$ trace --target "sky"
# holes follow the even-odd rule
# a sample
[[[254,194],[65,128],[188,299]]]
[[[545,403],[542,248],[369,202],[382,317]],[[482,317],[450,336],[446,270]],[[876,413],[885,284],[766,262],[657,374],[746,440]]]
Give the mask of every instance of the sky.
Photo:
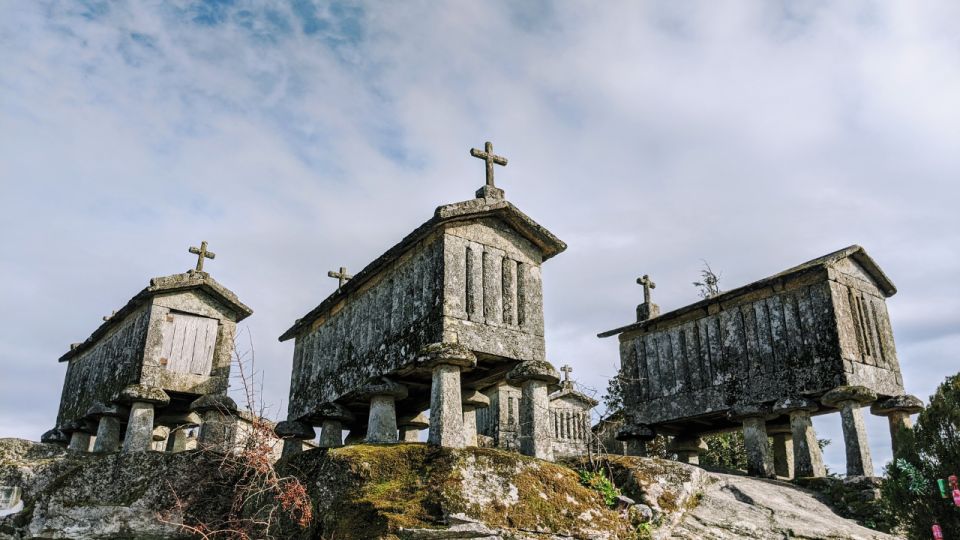
[[[653,298],[665,312],[698,300],[694,282],[705,260],[721,275],[720,288],[734,288],[851,244],[863,245],[900,289],[888,302],[907,391],[926,400],[945,377],[960,370],[960,241],[956,218],[960,184],[960,2],[919,2],[386,2],[234,1],[120,2],[64,0],[9,3],[0,22],[0,435],[36,439],[54,424],[65,367],[56,359],[155,277],[185,271],[196,262],[186,249],[206,239],[217,256],[205,267],[256,312],[241,324],[245,351],[253,350],[265,404],[276,418],[285,416],[293,344],[276,337],[337,287],[325,272],[343,266],[359,270],[429,217],[438,205],[469,199],[483,182],[483,165],[467,152],[489,140],[510,163],[496,175],[509,200],[570,245],[543,267],[547,354],[554,365],[570,364],[583,390],[600,395],[618,366],[617,342],[595,334],[631,322],[643,292],[634,280],[647,273],[658,283]],[[818,435],[834,440],[824,455],[832,471],[845,470],[838,414],[815,419]],[[865,415],[877,468],[891,457],[885,419]]]

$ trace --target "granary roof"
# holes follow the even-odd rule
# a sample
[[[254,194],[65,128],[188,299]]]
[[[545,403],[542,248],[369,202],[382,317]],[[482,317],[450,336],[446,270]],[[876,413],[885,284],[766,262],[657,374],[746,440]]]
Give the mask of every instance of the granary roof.
[[[237,313],[237,322],[252,314],[252,310],[240,301],[234,293],[214,280],[207,272],[191,271],[184,273],[152,278],[148,286],[131,298],[126,305],[112,315],[104,322],[83,342],[72,347],[69,351],[59,358],[60,362],[68,361],[78,356],[94,344],[114,326],[122,322],[125,317],[155,296],[163,293],[176,292],[198,289],[207,293]]]
[[[433,216],[364,268],[281,335],[278,340],[285,341],[295,337],[300,330],[309,325],[322,314],[362,286],[366,282],[392,263],[418,242],[436,230],[450,223],[493,217],[500,219],[536,246],[541,252],[544,261],[566,250],[566,244],[545,228],[504,199],[488,197],[479,197],[471,200],[441,206],[436,209]]]
[[[709,304],[722,303],[746,293],[769,286],[773,283],[781,280],[808,272],[829,267],[844,259],[850,258],[860,265],[863,269],[875,282],[877,286],[884,295],[888,297],[896,294],[896,288],[889,278],[860,245],[852,245],[809,261],[771,276],[746,285],[677,309],[654,318],[600,333],[598,337],[608,337],[644,327],[648,324],[662,323],[671,319],[680,317],[692,311],[703,309]]]
[[[549,395],[549,399],[552,401],[560,398],[569,397],[579,400],[587,405],[591,408],[596,406],[600,403],[598,401],[570,387],[563,386],[559,391]]]

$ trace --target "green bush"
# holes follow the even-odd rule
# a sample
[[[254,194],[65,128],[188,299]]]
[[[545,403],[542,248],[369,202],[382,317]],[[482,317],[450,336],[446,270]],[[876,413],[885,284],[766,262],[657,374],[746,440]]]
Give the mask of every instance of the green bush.
[[[919,414],[914,430],[905,434],[905,442],[897,459],[889,464],[885,470],[887,478],[882,489],[885,510],[910,538],[931,538],[931,524],[940,523],[946,538],[960,538],[960,508],[956,507],[951,498],[943,499],[935,482],[952,474],[960,475],[960,373],[947,378],[938,388],[926,409]]]
[[[581,484],[596,490],[603,496],[604,501],[607,506],[612,508],[616,505],[617,497],[621,495],[620,491],[606,475],[604,471],[601,469],[597,471],[581,470],[579,472]]]

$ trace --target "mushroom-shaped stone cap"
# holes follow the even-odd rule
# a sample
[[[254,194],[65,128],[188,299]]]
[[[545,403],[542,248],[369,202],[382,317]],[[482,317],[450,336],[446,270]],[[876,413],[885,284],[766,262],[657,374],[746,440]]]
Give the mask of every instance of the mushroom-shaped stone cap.
[[[733,421],[739,421],[750,418],[764,418],[770,416],[771,412],[769,406],[762,404],[738,404],[731,407],[727,414],[728,418]]]
[[[627,441],[634,440],[649,441],[655,438],[655,433],[653,429],[648,426],[640,424],[635,424],[633,425],[624,425],[616,434],[615,438],[619,441]]]
[[[66,423],[59,428],[60,431],[69,434],[74,432],[95,433],[95,431],[86,421],[80,420],[74,420]]]
[[[533,380],[537,380],[545,382],[550,385],[554,385],[558,383],[560,379],[556,369],[548,362],[544,360],[527,360],[522,362],[507,373],[506,379],[509,384],[521,384],[526,381]]]
[[[358,392],[358,396],[362,399],[368,399],[377,396],[391,396],[397,399],[403,399],[407,397],[408,391],[404,385],[397,383],[385,377],[375,380],[363,387]]]
[[[668,451],[675,452],[679,451],[694,452],[700,452],[708,449],[707,443],[700,437],[675,437],[670,443],[667,448]]]
[[[432,368],[436,366],[445,364],[458,366],[464,368],[471,368],[476,366],[477,362],[475,354],[463,345],[456,343],[434,343],[421,348],[417,355],[415,361],[418,366],[426,368]]]
[[[69,443],[69,437],[63,432],[60,429],[54,428],[47,431],[41,436],[41,443],[60,444],[65,444]]]
[[[207,394],[202,396],[190,404],[190,410],[201,414],[207,411],[216,410],[225,413],[235,413],[237,410],[237,405],[233,399],[228,396],[224,395]]]
[[[842,403],[851,401],[864,404],[876,401],[877,397],[876,393],[869,389],[863,386],[840,386],[829,391],[821,397],[821,403],[827,406],[835,407]]]
[[[778,400],[773,406],[772,411],[777,414],[787,414],[794,411],[804,411],[811,412],[815,411],[820,407],[812,400],[801,397],[788,397]]]
[[[122,391],[120,391],[115,401],[126,404],[138,402],[141,403],[148,403],[161,406],[169,405],[170,399],[166,392],[160,388],[152,387],[140,384],[127,385]]]
[[[478,391],[472,390],[467,390],[462,393],[461,399],[463,406],[471,406],[477,408],[484,408],[489,407],[490,401],[488,397]]]
[[[924,407],[922,401],[914,395],[902,395],[895,396],[881,402],[874,403],[871,407],[871,413],[880,416],[885,416],[895,412],[902,412],[912,414],[922,411]]]
[[[425,429],[429,427],[429,419],[422,412],[411,418],[401,418],[398,422],[399,427],[410,427],[418,429]]]
[[[106,404],[102,402],[95,402],[87,411],[85,417],[98,419],[102,417],[113,417],[122,418],[127,416],[128,412],[126,409],[116,404]]]
[[[279,422],[276,425],[274,431],[277,436],[283,439],[289,439],[310,440],[314,438],[316,434],[313,427],[301,422],[288,420]]]
[[[344,422],[349,422],[354,420],[354,415],[346,408],[338,403],[330,402],[325,402],[318,407],[310,417],[310,419],[319,422],[326,420],[330,420]]]

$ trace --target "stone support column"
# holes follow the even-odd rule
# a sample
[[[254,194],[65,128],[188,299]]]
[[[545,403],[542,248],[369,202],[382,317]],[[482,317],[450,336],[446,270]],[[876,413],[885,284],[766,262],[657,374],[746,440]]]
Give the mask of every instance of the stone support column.
[[[556,370],[549,362],[540,360],[526,360],[507,373],[507,383],[521,386],[520,434],[519,441],[521,454],[551,461],[553,458],[553,433],[549,399],[549,386],[557,384],[560,380]]]
[[[181,452],[187,450],[190,434],[189,429],[198,426],[202,423],[199,414],[189,412],[185,414],[167,414],[158,416],[155,420],[155,423],[170,427],[170,430],[164,450],[171,453]]]
[[[474,390],[463,392],[461,398],[463,410],[464,437],[466,446],[478,446],[477,434],[476,409],[489,407],[490,401],[488,397]]]
[[[152,447],[153,451],[165,451],[167,446],[167,440],[170,434],[171,430],[168,426],[159,425],[154,428],[152,439],[153,440]]]
[[[903,395],[890,398],[882,402],[874,403],[871,407],[871,413],[880,416],[887,416],[894,459],[903,457],[904,448],[908,441],[907,435],[911,432],[913,427],[911,415],[919,412],[924,408],[921,400],[915,396],[909,395]]]
[[[400,442],[419,442],[419,431],[429,427],[429,420],[422,412],[415,416],[399,419],[398,426],[400,433]]]
[[[187,444],[189,440],[189,426],[183,425],[185,426],[179,426],[172,431],[170,439],[168,442],[167,451],[173,453],[184,452],[187,448]]]
[[[811,421],[811,413],[818,409],[817,404],[809,399],[797,397],[788,397],[777,401],[772,409],[774,414],[789,414],[793,448],[794,478],[815,477],[822,477],[827,476],[816,434]]]
[[[115,416],[104,415],[99,418],[96,439],[94,445],[93,451],[99,453],[114,452],[119,450],[120,446],[121,423],[119,418]]]
[[[864,404],[876,401],[877,395],[866,387],[858,386],[841,386],[830,391],[822,396],[821,401],[824,405],[839,409],[841,414],[847,464],[847,476],[875,476],[861,408]]]
[[[68,449],[83,452],[88,452],[90,448],[91,436],[91,430],[84,421],[75,421],[69,423],[65,429],[69,434],[69,442]]]
[[[417,365],[432,371],[432,380],[428,443],[447,447],[460,448],[465,447],[460,378],[461,370],[475,367],[477,362],[474,354],[462,345],[450,343],[436,343],[424,347],[417,356]]]
[[[407,398],[407,391],[406,387],[384,377],[364,387],[359,394],[362,399],[370,399],[370,404],[367,428],[366,443],[398,443],[398,434],[396,410],[396,401]]]
[[[744,443],[747,461],[747,473],[752,476],[768,478],[775,476],[771,451],[766,430],[766,421],[770,414],[770,409],[763,404],[748,404],[734,406],[727,415],[731,420],[741,422],[743,426]]]
[[[303,452],[304,440],[312,440],[315,436],[315,432],[313,427],[302,422],[286,420],[278,422],[274,429],[275,434],[280,437],[283,442],[281,457],[285,457]]]
[[[772,447],[774,471],[778,477],[789,478],[794,478],[794,457],[792,429],[790,424],[775,423],[769,423],[766,427],[767,432],[773,442]]]
[[[225,395],[218,395],[208,394],[201,397],[191,403],[190,410],[200,415],[201,419],[200,431],[198,438],[198,448],[211,451],[225,453],[232,451],[235,445],[237,422],[237,406],[233,399]]]
[[[707,446],[701,437],[694,435],[685,435],[677,435],[669,444],[667,450],[677,454],[677,458],[679,462],[694,465],[699,465],[699,455],[703,452],[707,450]]]
[[[647,457],[647,443],[655,438],[656,434],[650,426],[634,423],[629,424],[625,424],[615,435],[616,440],[625,442],[626,455],[630,456]]]
[[[155,408],[167,405],[171,399],[162,389],[138,384],[125,387],[114,401],[122,404],[129,405],[129,416],[122,451],[126,453],[147,451],[151,449],[153,439]]]
[[[311,416],[311,422],[319,422],[321,426],[321,431],[319,441],[319,446],[323,448],[337,448],[344,445],[343,436],[344,423],[352,423],[354,420],[354,416],[350,411],[340,404],[331,402],[327,402],[322,404],[315,413]],[[356,434],[351,429],[351,435]]]

